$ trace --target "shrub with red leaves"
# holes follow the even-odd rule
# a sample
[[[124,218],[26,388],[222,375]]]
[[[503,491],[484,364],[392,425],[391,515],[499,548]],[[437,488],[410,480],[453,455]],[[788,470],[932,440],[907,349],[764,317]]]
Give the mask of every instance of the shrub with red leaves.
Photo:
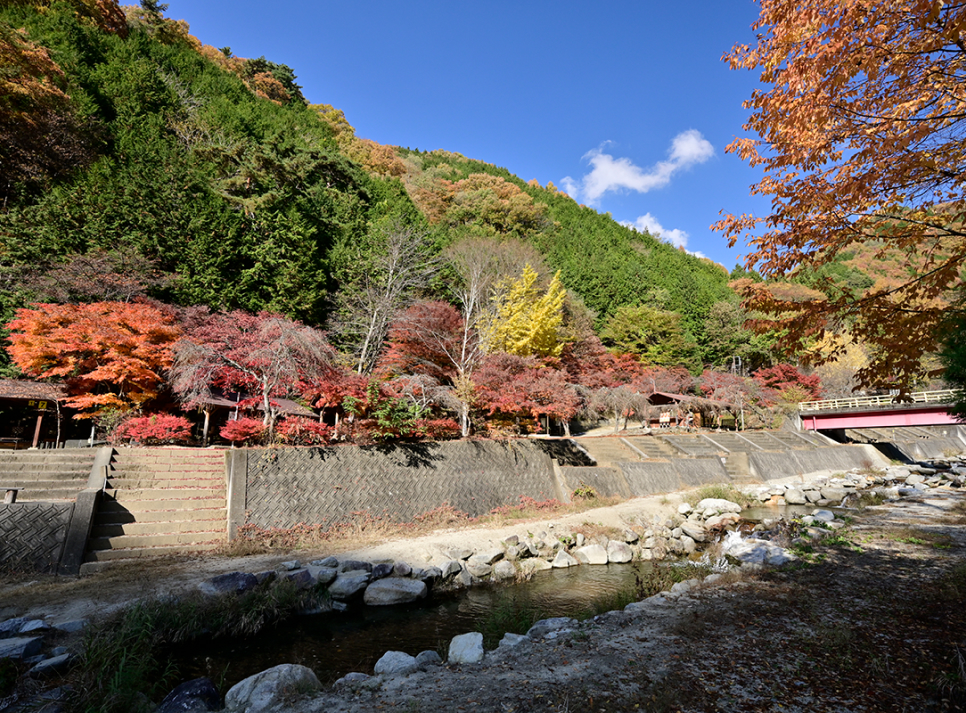
[[[185,443],[191,438],[191,430],[192,424],[184,417],[161,413],[148,415],[132,418],[122,423],[117,429],[114,435],[114,439],[121,442],[131,442],[146,445],[153,445]]]
[[[307,418],[288,418],[276,425],[276,432],[284,443],[292,445],[325,445],[329,443],[333,435],[332,427]]]
[[[235,420],[229,421],[220,430],[221,437],[234,443],[236,442],[245,443],[256,439],[264,434],[266,427],[261,420],[245,417]]]
[[[450,418],[444,418],[440,419],[418,419],[416,422],[416,432],[421,437],[436,440],[455,439],[461,437],[461,432],[460,425],[454,420]]]

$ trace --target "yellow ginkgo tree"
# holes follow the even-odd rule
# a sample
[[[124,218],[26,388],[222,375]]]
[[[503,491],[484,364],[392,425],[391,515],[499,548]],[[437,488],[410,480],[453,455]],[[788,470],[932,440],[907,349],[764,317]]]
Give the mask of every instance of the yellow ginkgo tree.
[[[546,290],[542,294],[537,285],[538,274],[527,264],[519,278],[508,280],[499,294],[494,298],[495,310],[481,322],[481,336],[487,352],[500,351],[519,356],[559,356],[562,347],[559,332],[563,319],[563,307],[566,291],[560,281],[560,272],[554,276]]]

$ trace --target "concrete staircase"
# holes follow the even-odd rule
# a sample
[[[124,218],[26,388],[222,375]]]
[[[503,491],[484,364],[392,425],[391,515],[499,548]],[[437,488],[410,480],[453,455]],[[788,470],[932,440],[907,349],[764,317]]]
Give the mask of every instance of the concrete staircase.
[[[108,482],[93,524],[82,574],[112,561],[167,554],[181,554],[214,549],[227,542],[225,451],[172,448],[135,448],[115,450]]]
[[[0,486],[23,488],[18,493],[17,502],[57,501],[74,500],[80,491],[86,488],[97,449],[81,448],[73,449],[0,451]]]
[[[644,436],[628,436],[624,438],[624,441],[630,444],[635,448],[646,455],[650,459],[667,459],[681,457],[681,453],[676,449],[665,441],[660,437],[652,435],[646,435]]]
[[[617,463],[642,460],[641,456],[618,437],[594,437],[592,438],[578,438],[574,439],[585,449],[596,462],[597,467],[609,467]]]

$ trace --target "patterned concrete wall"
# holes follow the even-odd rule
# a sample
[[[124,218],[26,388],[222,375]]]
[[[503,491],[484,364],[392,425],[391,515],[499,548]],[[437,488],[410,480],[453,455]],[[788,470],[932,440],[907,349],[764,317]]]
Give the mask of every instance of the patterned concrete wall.
[[[566,489],[570,492],[583,487],[593,488],[598,495],[605,497],[613,497],[630,498],[631,494],[629,486],[619,468],[591,467],[562,467],[561,471],[564,478]]]
[[[11,572],[39,572],[52,573],[57,571],[63,550],[74,505],[72,502],[27,502],[0,505],[0,571]]]
[[[245,489],[246,522],[263,528],[341,522],[350,519],[354,512],[364,511],[396,521],[406,521],[444,504],[478,517],[501,505],[518,504],[521,495],[544,501],[555,497],[552,458],[532,442],[523,441],[505,442],[443,442],[361,447],[254,449],[247,451]]]

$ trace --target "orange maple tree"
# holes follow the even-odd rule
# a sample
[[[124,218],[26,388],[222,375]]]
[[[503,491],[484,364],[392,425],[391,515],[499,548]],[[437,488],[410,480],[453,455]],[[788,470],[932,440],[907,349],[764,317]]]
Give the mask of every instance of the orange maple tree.
[[[744,127],[758,136],[736,139],[727,149],[765,172],[751,192],[771,199],[768,215],[729,215],[714,225],[734,244],[741,237],[753,248],[745,263],[768,277],[793,276],[801,270],[815,271],[859,246],[874,248],[873,256],[901,256],[902,278],[882,281],[863,291],[841,288],[805,300],[785,300],[771,292],[767,283],[742,283],[747,306],[767,314],[758,327],[785,329],[784,346],[792,350],[809,350],[828,332],[846,331],[872,347],[873,357],[857,376],[864,385],[908,387],[921,372],[921,354],[936,347],[936,328],[947,306],[948,291],[960,282],[965,253],[963,173],[966,168],[966,10],[964,3],[924,0],[760,0],[760,18],[752,28],[759,34],[756,46],[737,45],[724,57],[734,69],[759,70],[764,89],[756,90],[745,104],[753,113]],[[816,364],[833,360],[839,353],[812,349]]]
[[[18,309],[13,320],[7,326],[11,331],[8,351],[15,364],[27,375],[39,378],[64,378],[69,394],[66,405],[79,411],[76,418],[90,418],[107,411],[140,409],[158,396],[164,385],[164,372],[172,365],[172,346],[180,335],[173,310],[145,302],[99,302],[88,304],[33,304],[31,308]]]

